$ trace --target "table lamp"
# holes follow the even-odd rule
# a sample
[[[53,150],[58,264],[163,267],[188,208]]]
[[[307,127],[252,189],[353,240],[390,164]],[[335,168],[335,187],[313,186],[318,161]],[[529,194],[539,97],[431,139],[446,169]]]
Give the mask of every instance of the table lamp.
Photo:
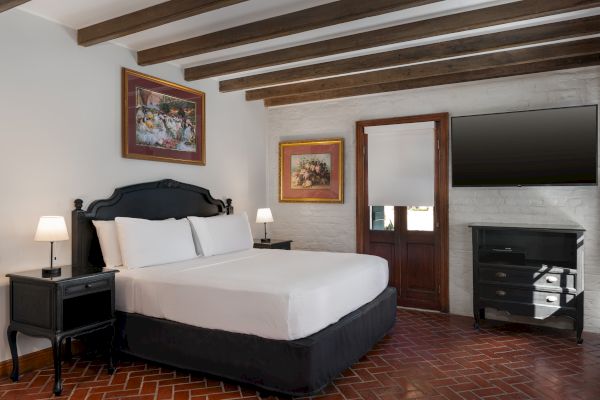
[[[256,223],[264,223],[265,237],[261,239],[262,244],[263,243],[269,243],[271,239],[267,238],[267,223],[271,223],[274,221],[273,218],[270,208],[262,208],[257,210]]]
[[[53,262],[54,258],[53,251],[53,245],[55,241],[62,241],[69,240],[68,232],[64,218],[61,216],[41,216],[39,221],[34,239],[35,241],[50,242],[51,247],[50,256],[50,267],[42,268],[42,277],[48,277],[59,276],[61,273],[61,267],[53,268]]]

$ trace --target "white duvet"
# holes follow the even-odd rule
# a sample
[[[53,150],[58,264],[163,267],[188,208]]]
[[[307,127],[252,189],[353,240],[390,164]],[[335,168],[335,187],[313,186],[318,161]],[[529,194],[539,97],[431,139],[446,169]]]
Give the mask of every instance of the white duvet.
[[[344,253],[251,249],[223,255],[196,258],[188,261],[129,270],[125,269],[116,274],[116,309],[121,311],[165,319],[200,327],[255,335],[272,339],[292,340],[308,336],[319,331],[377,297],[388,285],[388,272],[387,261],[375,256]]]

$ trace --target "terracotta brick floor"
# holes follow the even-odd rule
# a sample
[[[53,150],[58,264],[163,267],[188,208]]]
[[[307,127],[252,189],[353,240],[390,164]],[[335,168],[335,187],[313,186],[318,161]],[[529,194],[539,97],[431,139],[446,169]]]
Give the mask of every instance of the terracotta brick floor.
[[[480,332],[473,331],[471,318],[404,310],[399,310],[397,323],[392,332],[365,357],[345,372],[316,399],[479,399],[600,399],[600,335],[584,334],[585,344],[576,346],[572,332],[487,321]],[[63,364],[64,388],[62,399],[202,399],[206,400],[229,399],[275,399],[277,397],[259,393],[254,389],[136,360],[121,362],[114,376],[107,375],[105,367],[100,361],[76,360]],[[6,378],[0,378],[0,400],[15,399],[51,399],[52,369],[43,369],[22,375],[20,382],[14,384]]]

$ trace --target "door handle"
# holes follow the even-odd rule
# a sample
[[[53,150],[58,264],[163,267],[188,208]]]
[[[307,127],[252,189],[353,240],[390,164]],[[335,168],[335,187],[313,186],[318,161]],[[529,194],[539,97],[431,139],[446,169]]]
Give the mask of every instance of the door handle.
[[[506,292],[502,290],[497,290],[496,293],[496,295],[501,297],[506,295]]]
[[[498,272],[494,275],[498,278],[501,278],[502,279],[507,277],[507,274],[503,272]]]

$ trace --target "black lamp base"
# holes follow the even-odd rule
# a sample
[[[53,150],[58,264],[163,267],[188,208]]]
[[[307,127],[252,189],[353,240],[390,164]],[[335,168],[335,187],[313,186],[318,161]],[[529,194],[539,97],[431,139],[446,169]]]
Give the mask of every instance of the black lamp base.
[[[46,278],[49,277],[53,277],[60,276],[61,274],[61,268],[59,267],[44,267],[46,268],[42,268],[42,277]]]
[[[261,238],[261,243],[270,243],[271,241],[271,239],[269,238]]]

